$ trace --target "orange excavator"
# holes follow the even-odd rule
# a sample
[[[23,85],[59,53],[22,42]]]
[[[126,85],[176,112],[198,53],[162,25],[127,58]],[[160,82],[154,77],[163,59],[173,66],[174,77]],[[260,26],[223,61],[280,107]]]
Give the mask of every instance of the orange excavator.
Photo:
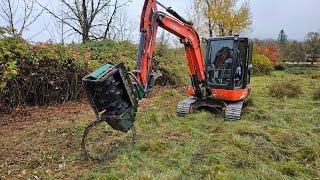
[[[177,36],[184,46],[192,84],[188,89],[189,98],[181,102],[177,106],[177,115],[183,116],[193,113],[199,109],[211,110],[225,112],[225,120],[236,120],[240,119],[242,109],[250,91],[250,78],[252,71],[252,45],[248,38],[236,36],[230,37],[223,37],[203,39],[202,42],[206,44],[206,52],[204,55],[201,46],[201,42],[199,36],[192,23],[186,20],[171,8],[166,7],[156,0],[145,0],[142,12],[140,28],[141,36],[136,70],[132,72],[128,72],[122,63],[115,65],[110,63],[106,64],[84,78],[83,83],[88,98],[96,114],[101,121],[106,121],[113,129],[124,132],[128,132],[134,125],[136,114],[138,107],[138,101],[144,98],[152,88],[158,75],[153,72],[153,53],[155,48],[158,26]],[[159,7],[163,8],[166,12],[157,11]]]

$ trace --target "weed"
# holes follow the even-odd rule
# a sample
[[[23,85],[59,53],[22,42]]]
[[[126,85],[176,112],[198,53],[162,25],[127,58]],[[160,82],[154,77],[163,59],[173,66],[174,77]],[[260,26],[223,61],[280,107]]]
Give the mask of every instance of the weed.
[[[160,154],[164,153],[167,149],[169,145],[168,143],[163,142],[156,140],[150,140],[148,141],[144,144],[140,145],[139,149],[142,151],[147,152],[158,154]]]
[[[320,101],[320,87],[316,89],[315,90],[313,95],[313,99],[316,101]]]
[[[282,173],[283,174],[287,176],[297,176],[298,174],[301,170],[298,163],[293,161],[288,161],[290,162],[284,162],[280,164],[279,169]]]
[[[272,97],[281,98],[287,97],[288,98],[292,98],[297,97],[302,94],[302,89],[300,85],[293,81],[289,81],[287,82],[278,82],[274,83],[269,86],[269,93]]]
[[[32,159],[34,160],[30,160],[28,163],[28,168],[32,169],[36,169],[37,167],[41,166],[41,162],[37,159]]]
[[[250,106],[254,106],[254,102],[252,98],[250,97],[245,101],[245,105],[246,107]]]
[[[309,77],[312,79],[320,79],[320,72],[314,72],[310,74]]]

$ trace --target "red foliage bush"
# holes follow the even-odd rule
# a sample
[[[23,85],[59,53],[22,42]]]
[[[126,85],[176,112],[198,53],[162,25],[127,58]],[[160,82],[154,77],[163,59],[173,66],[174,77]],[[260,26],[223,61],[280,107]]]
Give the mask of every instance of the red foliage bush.
[[[271,62],[272,65],[276,65],[278,61],[279,55],[279,50],[277,46],[275,44],[271,43],[266,43],[268,44],[257,44],[255,45],[259,54],[263,55],[267,57],[268,57]]]

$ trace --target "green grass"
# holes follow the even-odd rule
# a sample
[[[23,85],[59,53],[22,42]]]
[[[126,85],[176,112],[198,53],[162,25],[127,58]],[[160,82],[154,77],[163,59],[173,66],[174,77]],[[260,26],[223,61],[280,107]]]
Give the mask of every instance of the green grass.
[[[320,178],[320,101],[314,101],[312,96],[315,88],[320,86],[320,81],[303,75],[289,74],[285,72],[274,72],[269,76],[253,77],[252,105],[245,109],[242,120],[235,122],[224,121],[223,116],[202,112],[197,113],[181,119],[175,115],[176,104],[185,98],[184,88],[161,88],[154,90],[154,95],[150,98],[141,103],[136,124],[138,135],[137,144],[121,153],[112,161],[100,163],[87,161],[81,155],[79,151],[81,134],[88,121],[93,118],[93,114],[79,114],[71,120],[57,119],[38,123],[22,131],[14,132],[0,139],[0,146],[11,147],[13,151],[18,151],[16,156],[8,156],[5,161],[0,161],[1,166],[0,173],[7,177],[15,176],[53,178],[116,179],[197,179],[201,178],[210,179],[313,179]],[[269,96],[268,88],[273,82],[295,81],[299,83],[303,92],[298,97],[277,99]],[[59,170],[59,165],[65,163],[65,168]],[[11,176],[7,176],[8,170],[12,172]]]

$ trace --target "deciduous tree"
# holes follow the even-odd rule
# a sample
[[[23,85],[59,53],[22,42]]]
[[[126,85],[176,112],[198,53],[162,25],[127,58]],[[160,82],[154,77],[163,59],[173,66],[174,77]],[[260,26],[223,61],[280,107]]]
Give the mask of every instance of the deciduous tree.
[[[195,25],[198,33],[202,35],[208,34],[210,36],[208,37],[213,37],[214,33],[214,23],[211,19],[207,17],[207,13],[209,9],[209,7],[217,0],[194,0],[189,12],[189,18]]]
[[[209,7],[206,13],[205,13],[207,18],[213,22],[214,22],[213,27],[214,32],[219,36],[231,35],[238,34],[242,33],[251,28],[252,23],[252,19],[250,9],[249,3],[245,2],[239,5],[239,1],[237,0],[214,0],[209,6]]]
[[[298,63],[304,60],[305,56],[305,51],[303,45],[303,43],[301,42],[296,41],[292,41],[288,43],[287,52],[288,60],[293,62],[297,62]]]
[[[15,0],[1,0],[0,5],[0,16],[6,24],[0,24],[3,26],[7,26],[7,30],[8,29],[10,34],[14,36],[22,36],[25,31],[39,18],[43,11],[38,9],[34,0],[21,0],[23,1]]]
[[[91,39],[104,39],[108,38],[108,34],[110,31],[114,22],[116,15],[120,8],[127,4],[130,0],[67,0],[56,0],[64,5],[66,9],[62,9],[62,13],[55,12],[54,8],[50,8],[38,2],[45,10],[55,18],[70,27],[71,30],[81,36],[82,41],[85,42],[89,41]]]
[[[313,63],[316,59],[316,57],[320,55],[320,33],[316,32],[309,32],[305,40],[305,45],[306,53],[308,54],[313,58],[312,61]]]

